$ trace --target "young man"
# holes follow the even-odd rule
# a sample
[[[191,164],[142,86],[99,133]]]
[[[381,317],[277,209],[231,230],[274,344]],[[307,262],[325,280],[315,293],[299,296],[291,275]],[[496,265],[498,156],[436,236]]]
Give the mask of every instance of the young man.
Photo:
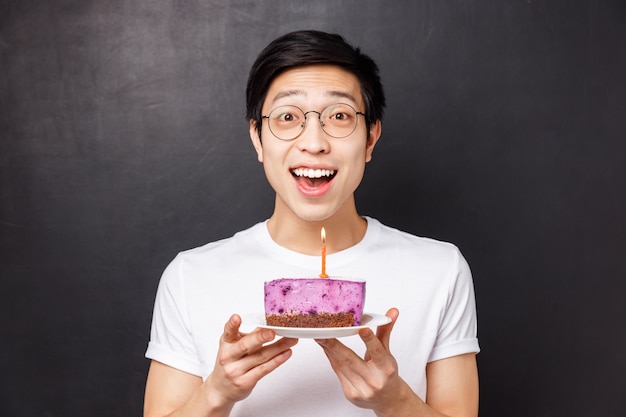
[[[252,68],[246,93],[251,140],[276,195],[274,212],[269,219],[230,238],[179,254],[164,272],[158,291],[147,357],[152,359],[145,394],[145,416],[371,416],[476,416],[478,408],[478,380],[475,356],[478,351],[473,285],[468,265],[454,245],[410,235],[383,225],[375,219],[359,216],[353,196],[381,133],[384,98],[375,62],[337,36],[310,30],[283,35],[262,51]],[[376,329],[362,329],[358,336],[322,340],[277,338],[272,330],[242,328],[242,314],[263,312],[263,281],[284,277],[317,276],[320,271],[320,229],[326,228],[329,275],[358,277],[367,280],[366,311],[387,313],[392,322]]]

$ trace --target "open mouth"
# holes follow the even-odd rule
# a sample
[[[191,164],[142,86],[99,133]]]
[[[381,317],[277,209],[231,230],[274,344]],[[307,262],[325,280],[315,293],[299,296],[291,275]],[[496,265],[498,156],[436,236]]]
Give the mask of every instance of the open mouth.
[[[316,187],[328,182],[333,179],[336,174],[335,170],[322,169],[300,168],[296,168],[291,171],[292,175],[302,184],[305,184],[309,187]]]

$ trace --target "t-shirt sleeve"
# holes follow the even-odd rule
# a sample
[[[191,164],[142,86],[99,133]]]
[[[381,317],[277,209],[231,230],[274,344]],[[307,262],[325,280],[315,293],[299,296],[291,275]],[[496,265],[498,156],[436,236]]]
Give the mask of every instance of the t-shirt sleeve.
[[[447,299],[441,315],[439,329],[435,345],[428,360],[429,362],[467,353],[478,353],[480,350],[477,337],[477,325],[475,296],[471,272],[469,266],[457,248],[449,283],[450,282]]]
[[[185,290],[180,272],[182,260],[180,254],[166,268],[161,278],[158,288],[154,307],[149,344],[145,355],[146,357],[191,374],[201,376],[202,369],[193,341],[193,336],[187,309]]]

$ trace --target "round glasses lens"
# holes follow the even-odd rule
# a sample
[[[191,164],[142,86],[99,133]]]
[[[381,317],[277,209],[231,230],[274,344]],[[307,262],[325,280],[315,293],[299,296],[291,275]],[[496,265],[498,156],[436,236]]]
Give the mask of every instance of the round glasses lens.
[[[344,103],[338,103],[327,107],[322,112],[320,118],[324,131],[330,136],[337,138],[341,138],[349,136],[356,128],[358,120],[357,111],[351,106]]]
[[[278,138],[284,140],[289,140],[293,139],[299,135],[303,129],[305,120],[305,116],[301,109],[294,106],[281,106],[272,110],[268,117],[269,121],[269,127],[272,133]]]

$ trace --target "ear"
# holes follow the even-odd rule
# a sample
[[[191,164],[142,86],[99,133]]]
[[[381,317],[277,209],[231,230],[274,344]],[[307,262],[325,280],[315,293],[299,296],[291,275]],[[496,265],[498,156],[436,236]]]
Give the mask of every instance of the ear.
[[[263,150],[260,136],[258,131],[257,126],[255,121],[251,119],[249,122],[249,132],[252,143],[257,153],[257,157],[259,162],[263,163]]]
[[[371,125],[366,147],[365,162],[369,162],[371,161],[374,148],[381,134],[382,125],[380,120],[378,120],[373,124]]]

